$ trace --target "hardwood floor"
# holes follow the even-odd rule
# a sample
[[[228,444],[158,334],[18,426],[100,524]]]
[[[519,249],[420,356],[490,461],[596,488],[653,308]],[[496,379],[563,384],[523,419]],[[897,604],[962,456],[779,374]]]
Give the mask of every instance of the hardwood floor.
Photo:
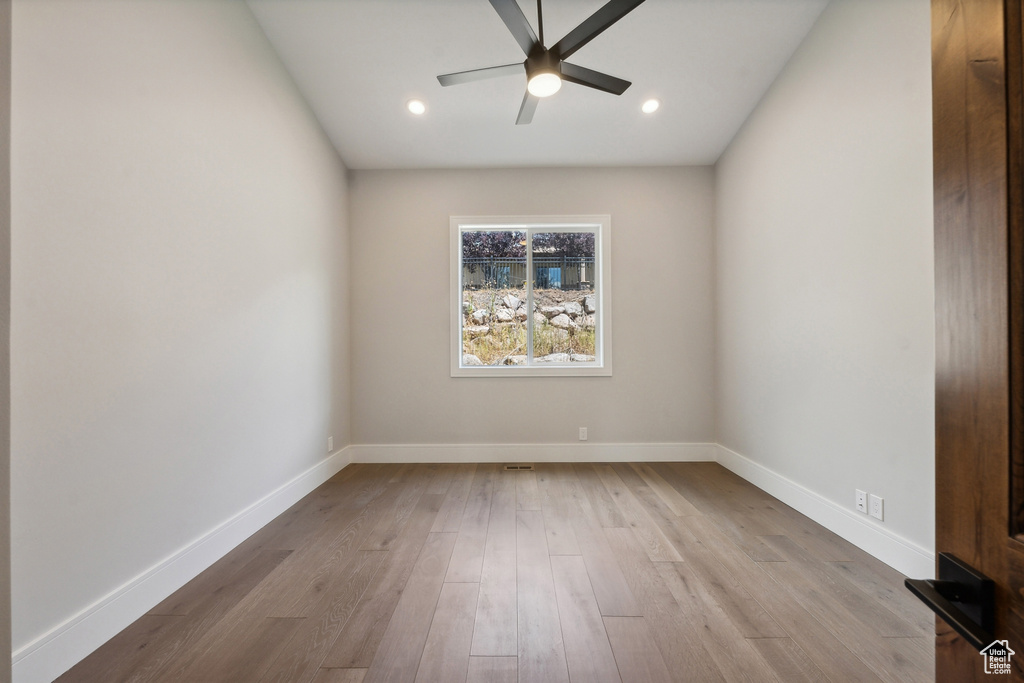
[[[538,464],[535,471],[506,471],[496,464],[350,465],[57,680],[64,682],[262,682],[367,683],[381,681],[623,683],[721,681],[933,681],[933,620],[930,613],[902,587],[902,575],[714,463]]]

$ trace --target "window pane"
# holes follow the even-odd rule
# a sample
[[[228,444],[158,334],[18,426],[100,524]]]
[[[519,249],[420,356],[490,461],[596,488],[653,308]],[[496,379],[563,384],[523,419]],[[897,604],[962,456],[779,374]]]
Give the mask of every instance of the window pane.
[[[526,234],[521,231],[476,231],[462,233],[462,366],[493,365],[521,365],[526,363],[527,356],[526,257]]]
[[[533,355],[535,363],[594,363],[596,354],[596,318],[597,306],[594,277],[595,269],[595,232],[551,232],[534,234],[532,240],[534,318]]]

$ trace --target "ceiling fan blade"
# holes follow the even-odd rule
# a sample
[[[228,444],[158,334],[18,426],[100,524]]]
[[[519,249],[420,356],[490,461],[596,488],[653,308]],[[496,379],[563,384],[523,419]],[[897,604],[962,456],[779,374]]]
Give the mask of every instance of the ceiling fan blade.
[[[440,75],[436,78],[442,86],[448,86],[492,78],[525,73],[524,63],[519,63],[511,64],[452,73]]]
[[[538,41],[537,36],[522,11],[516,0],[489,0],[492,5],[524,52],[528,56]]]
[[[531,123],[535,111],[540,98],[530,94],[528,90],[525,95],[516,121],[516,125],[523,125]]]
[[[592,40],[624,16],[641,4],[645,0],[611,0],[550,48],[561,59],[565,59]],[[491,0],[493,5],[496,0]]]
[[[586,86],[617,95],[621,95],[631,84],[631,82],[599,72],[562,61],[560,69],[563,80],[580,85]]]

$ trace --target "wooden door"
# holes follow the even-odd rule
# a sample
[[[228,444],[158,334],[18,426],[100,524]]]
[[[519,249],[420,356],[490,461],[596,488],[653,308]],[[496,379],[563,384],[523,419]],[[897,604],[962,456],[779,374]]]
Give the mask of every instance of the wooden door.
[[[932,0],[936,291],[936,550],[952,553],[996,581],[995,638],[1009,641],[1014,680],[1024,680],[1024,502],[1024,246],[1022,238],[1021,109],[1021,0]],[[936,652],[938,681],[961,682],[997,679],[984,673],[983,656],[941,620],[937,620]]]

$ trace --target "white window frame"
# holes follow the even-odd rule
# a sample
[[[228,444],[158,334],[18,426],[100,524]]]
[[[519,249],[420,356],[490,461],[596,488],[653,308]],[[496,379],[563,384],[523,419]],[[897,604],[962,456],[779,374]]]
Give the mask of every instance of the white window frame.
[[[611,250],[610,243],[611,220],[609,215],[574,215],[570,216],[450,216],[450,253],[451,377],[499,377],[612,376],[612,360]],[[596,318],[595,363],[486,366],[462,366],[462,232],[500,229],[542,232],[570,232],[595,231],[595,292],[597,304]],[[528,336],[532,333],[532,283],[527,284]],[[528,279],[532,277],[532,249],[526,249]]]

